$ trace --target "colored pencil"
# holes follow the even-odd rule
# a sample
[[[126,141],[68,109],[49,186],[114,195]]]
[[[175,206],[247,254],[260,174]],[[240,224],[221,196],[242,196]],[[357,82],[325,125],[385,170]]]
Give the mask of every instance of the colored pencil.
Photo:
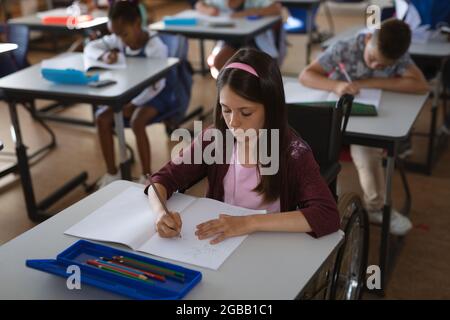
[[[157,274],[147,271],[141,270],[137,268],[129,266],[127,266],[119,262],[117,262],[112,259],[102,257],[99,258],[106,263],[111,265],[114,266],[120,267],[132,272],[138,272],[150,278],[164,282],[166,281],[165,276]]]

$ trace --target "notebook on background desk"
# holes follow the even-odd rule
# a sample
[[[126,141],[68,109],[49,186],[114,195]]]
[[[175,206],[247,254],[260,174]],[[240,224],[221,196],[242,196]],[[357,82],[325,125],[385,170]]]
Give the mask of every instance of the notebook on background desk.
[[[312,105],[317,104],[323,105],[327,103],[334,104],[340,99],[335,93],[327,91],[308,88],[296,82],[286,82],[284,86],[286,101],[287,104]],[[378,108],[380,104],[382,94],[382,90],[378,89],[361,89],[359,94],[353,100],[351,115],[372,116],[376,116],[378,113]]]

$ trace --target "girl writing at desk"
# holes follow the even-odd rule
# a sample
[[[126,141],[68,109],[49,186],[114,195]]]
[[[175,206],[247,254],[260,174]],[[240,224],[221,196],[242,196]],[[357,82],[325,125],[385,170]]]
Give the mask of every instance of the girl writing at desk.
[[[209,239],[213,245],[227,238],[262,231],[308,232],[317,237],[337,231],[341,225],[335,201],[328,187],[322,178],[312,152],[308,145],[290,129],[287,122],[284,92],[281,74],[276,63],[269,55],[254,49],[240,49],[220,72],[217,83],[218,93],[213,127],[203,131],[190,146],[181,151],[180,158],[186,153],[193,156],[197,144],[204,150],[211,147],[211,140],[202,139],[211,129],[224,135],[231,134],[231,144],[216,145],[215,152],[222,151],[226,158],[222,163],[207,164],[203,156],[200,162],[172,160],[151,178],[163,201],[169,198],[175,190],[185,189],[206,176],[209,185],[206,196],[230,204],[251,209],[265,209],[267,214],[243,216],[230,216],[225,213],[213,220],[205,222],[197,226],[196,234],[199,239]],[[182,224],[180,215],[175,212],[164,214],[164,209],[153,188],[145,188],[151,206],[159,215],[155,227],[161,237],[176,237],[180,232]],[[278,162],[277,170],[268,174],[263,173],[264,166],[254,152],[250,139],[260,140],[262,129],[278,132],[278,138],[268,142],[280,146],[270,160]],[[248,136],[242,134],[252,130],[256,134]]]

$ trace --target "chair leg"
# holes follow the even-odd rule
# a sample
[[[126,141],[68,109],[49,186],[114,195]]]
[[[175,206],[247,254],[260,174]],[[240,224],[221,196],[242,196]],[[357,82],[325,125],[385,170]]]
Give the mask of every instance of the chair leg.
[[[403,160],[397,158],[396,165],[398,170],[400,174],[401,179],[404,191],[405,191],[405,199],[403,207],[401,212],[407,216],[411,215],[410,214],[411,204],[412,199],[410,190],[405,171]]]
[[[51,138],[51,141],[47,148],[52,148],[56,146],[56,137],[54,133],[48,125],[41,119],[36,115],[36,109],[35,102],[36,101],[32,100],[28,102],[24,102],[23,105],[25,108],[30,114],[35,121],[36,121],[47,131]]]

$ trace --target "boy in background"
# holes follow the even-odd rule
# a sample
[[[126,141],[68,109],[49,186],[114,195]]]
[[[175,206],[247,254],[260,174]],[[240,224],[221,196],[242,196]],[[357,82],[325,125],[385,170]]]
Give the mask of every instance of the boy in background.
[[[390,19],[383,22],[380,28],[371,33],[360,33],[350,39],[338,42],[329,48],[303,70],[299,77],[299,82],[308,87],[335,92],[339,96],[345,94],[358,95],[360,88],[375,88],[385,90],[416,94],[423,94],[429,91],[429,87],[423,75],[414,63],[407,52],[411,42],[411,30],[407,24],[397,19]],[[371,222],[376,223],[382,223],[382,209],[384,204],[385,182],[382,164],[383,149],[356,145],[350,145],[350,151],[358,173],[359,179],[364,195],[364,203]],[[411,229],[412,225],[409,219],[392,208],[390,227],[391,234],[404,235]],[[344,64],[347,73],[352,81],[348,82],[345,73],[339,69],[339,63]]]

